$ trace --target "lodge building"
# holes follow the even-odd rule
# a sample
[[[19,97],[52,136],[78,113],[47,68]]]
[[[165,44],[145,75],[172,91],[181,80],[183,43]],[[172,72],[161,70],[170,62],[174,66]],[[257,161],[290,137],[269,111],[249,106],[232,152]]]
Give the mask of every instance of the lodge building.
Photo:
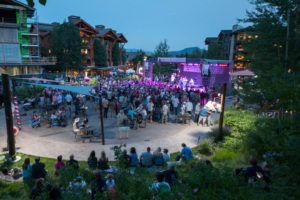
[[[126,37],[121,33],[117,33],[116,31],[109,28],[105,28],[105,26],[101,25],[97,25],[94,27],[82,19],[78,16],[73,15],[68,17],[68,22],[72,23],[79,28],[80,34],[81,39],[82,37],[82,47],[81,51],[82,57],[82,65],[87,67],[95,65],[94,58],[95,57],[94,52],[94,43],[95,39],[99,39],[101,43],[104,47],[106,51],[107,59],[107,65],[111,66],[115,65],[112,60],[113,48],[116,43],[119,45],[120,53],[120,64],[125,64],[122,61],[122,51],[124,46],[127,41]],[[52,52],[51,51],[51,47],[49,42],[50,34],[54,27],[60,25],[56,21],[50,24],[40,23],[32,26],[30,30],[35,31],[39,26],[39,36],[41,48],[41,53],[47,56],[51,56]]]

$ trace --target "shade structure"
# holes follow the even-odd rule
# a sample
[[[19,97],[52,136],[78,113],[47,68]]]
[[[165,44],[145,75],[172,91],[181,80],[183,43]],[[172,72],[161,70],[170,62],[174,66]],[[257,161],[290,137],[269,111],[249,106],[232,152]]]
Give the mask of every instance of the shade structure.
[[[130,68],[131,69],[126,70],[127,75],[128,74],[135,73],[135,70],[134,70]]]
[[[231,73],[229,74],[232,76],[255,76],[255,75],[252,71],[248,70],[242,70],[244,71],[239,71]]]
[[[90,92],[90,90],[94,87],[92,86],[76,86],[60,85],[44,84],[31,83],[27,83],[27,84],[40,86],[45,87],[56,89],[67,91],[71,92],[85,95],[89,96],[93,96]]]

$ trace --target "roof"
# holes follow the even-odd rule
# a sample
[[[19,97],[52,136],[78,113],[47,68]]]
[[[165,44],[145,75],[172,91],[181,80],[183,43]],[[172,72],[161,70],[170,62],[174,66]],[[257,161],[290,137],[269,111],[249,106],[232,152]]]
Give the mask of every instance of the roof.
[[[27,11],[28,18],[29,17],[31,18],[33,16],[35,9],[17,0],[1,0],[1,2],[2,4],[13,5],[22,7],[26,9]]]
[[[57,26],[57,24],[53,24],[41,23],[37,23],[39,30],[43,30],[52,31],[55,26]],[[36,25],[35,23],[34,25]]]
[[[208,45],[211,43],[215,42],[219,39],[216,37],[207,37],[205,40],[205,44]]]
[[[82,23],[89,27],[96,35],[98,32],[95,28],[82,19],[81,19],[79,20],[75,22],[74,23],[73,21],[74,25],[78,25],[78,24]]]
[[[121,42],[126,43],[128,42],[124,35],[122,33],[118,33],[117,36],[119,40],[117,41]]]
[[[242,28],[232,32],[231,34],[237,34],[241,32],[254,31],[254,28],[251,26],[247,26],[249,27]]]
[[[117,39],[118,39],[118,37],[115,32],[111,29],[104,29],[102,30],[99,31],[99,34],[95,35],[98,37],[104,37],[107,35],[105,34],[111,33],[114,38]]]

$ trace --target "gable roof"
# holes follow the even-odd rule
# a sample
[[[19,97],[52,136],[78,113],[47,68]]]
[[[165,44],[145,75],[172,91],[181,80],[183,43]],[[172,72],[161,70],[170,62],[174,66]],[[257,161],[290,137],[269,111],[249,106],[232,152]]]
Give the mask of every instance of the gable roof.
[[[127,43],[128,42],[124,35],[122,33],[118,33],[117,35],[118,37],[118,42]]]
[[[107,37],[110,33],[111,35],[113,38],[114,39],[118,39],[118,37],[115,32],[111,29],[102,29],[104,30],[100,30],[99,34],[97,34],[97,37],[102,37],[104,38]]]
[[[219,39],[216,37],[207,37],[205,40],[205,44],[208,45],[211,43],[215,42]]]
[[[99,33],[95,28],[82,19],[79,20],[75,22],[74,21],[74,25],[78,25],[82,23],[83,24],[89,28],[90,30],[91,28],[91,32],[93,32],[95,34]]]

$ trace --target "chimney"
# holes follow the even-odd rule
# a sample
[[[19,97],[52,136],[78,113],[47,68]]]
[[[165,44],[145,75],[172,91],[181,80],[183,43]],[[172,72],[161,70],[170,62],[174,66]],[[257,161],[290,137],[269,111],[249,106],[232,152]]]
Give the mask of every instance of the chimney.
[[[68,21],[74,23],[80,20],[80,18],[81,17],[72,15],[68,17]]]
[[[103,25],[96,25],[95,27],[97,31],[100,31],[105,29],[105,26]]]

